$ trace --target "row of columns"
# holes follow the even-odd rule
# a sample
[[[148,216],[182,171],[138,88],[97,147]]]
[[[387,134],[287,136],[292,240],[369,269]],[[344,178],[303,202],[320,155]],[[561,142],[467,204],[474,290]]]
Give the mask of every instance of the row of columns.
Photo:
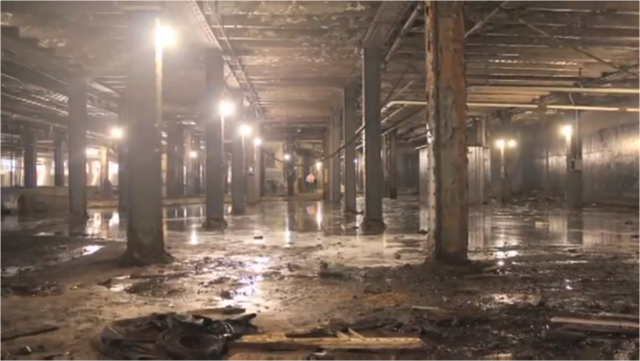
[[[172,259],[165,250],[162,222],[162,209],[163,187],[161,162],[162,156],[162,91],[162,47],[152,45],[158,21],[156,8],[134,10],[129,13],[129,28],[127,46],[127,92],[121,105],[120,126],[126,130],[126,137],[120,142],[118,154],[119,170],[119,208],[127,217],[127,249],[122,259],[134,263],[150,263],[167,261]],[[225,165],[224,138],[224,119],[218,107],[222,100],[224,85],[222,52],[209,48],[205,52],[206,75],[205,108],[205,159],[206,219],[203,227],[215,229],[223,228],[226,224],[224,217]],[[72,223],[83,223],[87,216],[86,176],[87,114],[86,96],[87,80],[81,73],[77,72],[69,87],[69,211]],[[239,136],[234,136],[232,155],[233,210],[237,213],[243,212],[245,201],[254,202],[259,200],[260,171],[261,159],[253,144]],[[195,146],[199,152],[199,143],[194,137],[186,136],[180,127],[171,127],[168,132],[167,191],[172,196],[180,195],[183,185],[199,184],[199,179],[184,179],[182,168],[186,164],[188,171],[200,166],[185,153],[185,143],[189,149]],[[30,162],[35,162],[35,146],[27,140],[26,156]],[[56,164],[60,165],[61,153],[56,151]],[[26,176],[30,183],[34,175],[28,170]],[[246,197],[247,181],[251,190]],[[189,175],[199,173],[191,171]]]
[[[435,246],[435,257],[450,259],[466,259],[468,231],[468,211],[466,141],[466,102],[464,47],[464,23],[462,3],[428,1],[425,6],[427,59],[426,71],[428,103],[427,123],[432,135],[428,142],[430,160],[429,169],[431,184],[429,191],[431,200],[429,211],[430,225],[429,234]],[[363,105],[364,201],[364,219],[361,227],[367,229],[384,229],[382,201],[384,194],[397,197],[397,141],[395,133],[390,133],[383,151],[381,128],[381,70],[383,58],[383,50],[376,48],[365,48],[362,55]],[[345,148],[345,191],[344,210],[349,212],[355,210],[355,148],[348,144]],[[343,119],[343,129],[345,142],[354,136],[355,92],[350,88],[344,90]],[[340,197],[340,156],[336,154],[331,158],[329,170],[329,201],[339,201]],[[333,118],[325,144],[325,156],[339,148],[339,126]]]

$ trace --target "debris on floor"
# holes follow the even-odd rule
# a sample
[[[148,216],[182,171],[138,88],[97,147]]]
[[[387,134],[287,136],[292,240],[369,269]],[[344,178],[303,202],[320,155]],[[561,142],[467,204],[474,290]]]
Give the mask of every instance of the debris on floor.
[[[240,338],[244,335],[257,333],[258,329],[251,324],[250,320],[257,315],[249,314],[236,318],[217,320],[208,317],[197,315],[180,315],[173,313],[153,314],[143,317],[115,321],[104,328],[95,344],[96,348],[104,355],[113,359],[183,359],[187,360],[208,359],[219,359],[224,355],[229,341]]]

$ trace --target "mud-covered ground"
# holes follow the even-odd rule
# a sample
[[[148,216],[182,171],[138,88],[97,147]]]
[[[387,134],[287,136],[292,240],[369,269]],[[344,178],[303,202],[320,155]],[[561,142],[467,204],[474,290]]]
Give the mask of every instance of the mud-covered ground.
[[[573,339],[551,332],[558,327],[549,320],[558,316],[586,317],[603,313],[638,315],[638,211],[593,208],[574,214],[548,204],[523,202],[507,207],[489,206],[473,210],[470,219],[470,265],[424,264],[430,248],[420,230],[426,223],[426,211],[420,209],[415,198],[402,198],[396,201],[385,200],[386,233],[379,235],[363,235],[357,227],[361,217],[343,217],[338,206],[313,201],[264,203],[250,210],[245,216],[228,216],[228,231],[221,233],[201,231],[202,206],[166,209],[165,243],[176,260],[172,265],[141,268],[121,268],[115,260],[124,249],[126,222],[107,209],[93,213],[84,236],[70,238],[62,220],[22,221],[8,217],[2,223],[2,334],[48,324],[59,326],[58,331],[2,342],[2,352],[13,358],[37,358],[60,355],[55,358],[98,359],[89,342],[110,321],[157,312],[183,312],[234,305],[259,314],[255,323],[265,331],[293,331],[341,321],[373,320],[386,325],[385,331],[421,336],[427,346],[421,353],[396,357],[426,358],[609,359],[637,359],[638,335],[596,333]],[[415,310],[413,306],[446,309],[447,318],[432,310]],[[26,345],[37,353],[24,356],[14,355]]]

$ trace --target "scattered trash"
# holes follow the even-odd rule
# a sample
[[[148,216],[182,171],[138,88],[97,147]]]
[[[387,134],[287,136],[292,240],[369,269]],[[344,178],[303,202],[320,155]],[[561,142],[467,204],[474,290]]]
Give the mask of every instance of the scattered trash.
[[[265,237],[262,235],[257,235],[253,237],[253,239],[258,240],[262,239]]]
[[[143,317],[116,321],[106,326],[101,333],[95,345],[100,352],[113,359],[185,359],[189,360],[208,359],[220,359],[226,351],[229,341],[236,340],[244,335],[257,333],[258,329],[249,322],[257,315],[249,314],[233,319],[216,320],[199,315],[180,315],[173,313],[153,314]]]

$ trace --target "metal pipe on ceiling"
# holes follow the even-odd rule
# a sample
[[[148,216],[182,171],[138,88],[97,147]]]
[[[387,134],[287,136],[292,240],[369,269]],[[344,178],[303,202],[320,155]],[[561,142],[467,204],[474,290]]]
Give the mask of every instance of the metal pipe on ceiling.
[[[511,108],[534,109],[572,110],[592,111],[613,112],[632,112],[636,113],[640,112],[640,108],[632,107],[599,106],[577,105],[542,104],[520,103],[493,103],[471,102],[467,102],[467,107],[482,108]],[[427,106],[427,101],[404,101],[400,100],[390,102],[387,107],[398,105],[409,106]]]
[[[420,14],[422,9],[421,4],[417,4],[415,8],[408,19],[403,26],[398,36],[387,53],[384,60],[385,64],[389,62],[392,56],[396,50],[400,45],[403,39],[409,32]]]
[[[582,93],[605,94],[640,94],[640,89],[636,88],[590,88],[568,87],[538,86],[516,85],[508,85],[504,86],[500,85],[473,85],[467,87],[467,91],[473,91],[492,90],[504,92],[547,92],[570,93]]]

